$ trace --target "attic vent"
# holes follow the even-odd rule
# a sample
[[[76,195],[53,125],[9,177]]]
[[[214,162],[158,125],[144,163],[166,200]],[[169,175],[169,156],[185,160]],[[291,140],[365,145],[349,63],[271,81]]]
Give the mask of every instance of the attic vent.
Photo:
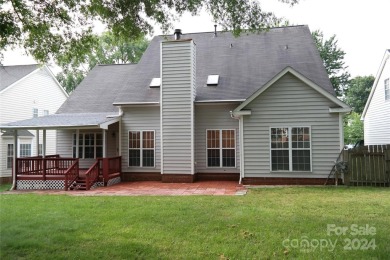
[[[160,88],[161,84],[161,78],[153,78],[150,83],[149,87],[152,88]]]
[[[219,82],[219,75],[208,75],[207,82],[207,86],[217,86]]]

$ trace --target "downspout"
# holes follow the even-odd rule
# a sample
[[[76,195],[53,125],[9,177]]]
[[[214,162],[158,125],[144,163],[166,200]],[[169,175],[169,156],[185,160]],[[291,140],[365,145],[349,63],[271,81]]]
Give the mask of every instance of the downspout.
[[[13,159],[12,176],[12,185],[11,190],[15,190],[16,186],[16,166],[17,166],[16,162],[18,149],[17,150],[18,144],[18,136],[16,128],[14,131],[14,138],[13,155]]]
[[[239,133],[240,157],[240,169],[239,184],[242,184],[242,180],[244,176],[244,172],[243,153],[243,116],[234,116],[233,111],[230,111],[230,115],[232,119],[240,120],[239,121]]]
[[[124,115],[123,109],[120,105],[119,108],[119,112],[118,116],[120,117],[119,124],[118,135],[119,135],[118,139],[119,137],[118,144],[118,155],[121,156],[122,154],[122,141],[121,143],[122,137],[122,119],[123,113]]]

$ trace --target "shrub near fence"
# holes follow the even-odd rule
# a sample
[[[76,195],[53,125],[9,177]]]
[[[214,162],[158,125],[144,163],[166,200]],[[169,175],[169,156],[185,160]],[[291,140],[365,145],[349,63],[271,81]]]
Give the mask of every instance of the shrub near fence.
[[[344,158],[348,163],[348,171],[346,175],[344,180],[346,185],[357,186],[384,186],[388,187],[390,183],[390,145],[372,145],[368,146],[364,146],[345,151]]]

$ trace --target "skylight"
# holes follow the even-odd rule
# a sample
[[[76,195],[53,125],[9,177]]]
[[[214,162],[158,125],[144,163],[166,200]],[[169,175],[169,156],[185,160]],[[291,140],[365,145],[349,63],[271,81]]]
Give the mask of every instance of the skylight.
[[[161,78],[153,78],[150,83],[149,87],[152,88],[159,88],[161,85]]]
[[[217,86],[219,82],[219,75],[208,75],[207,82],[207,86]]]

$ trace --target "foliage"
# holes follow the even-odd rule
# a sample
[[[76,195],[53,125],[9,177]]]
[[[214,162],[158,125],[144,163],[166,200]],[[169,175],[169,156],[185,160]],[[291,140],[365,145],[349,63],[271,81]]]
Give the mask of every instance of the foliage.
[[[1,210],[0,215],[0,259],[287,259],[387,259],[390,254],[389,242],[390,224],[390,194],[387,188],[299,187],[289,188],[252,188],[246,196],[137,196],[133,197],[119,196],[69,196],[26,194],[0,195]],[[345,235],[327,234],[327,226],[333,224],[339,227],[350,227],[354,224],[360,227],[372,227],[376,229],[375,235],[351,235],[351,229]],[[371,248],[364,250],[345,250],[347,238],[363,244],[362,239],[375,240],[376,249]],[[292,247],[290,243],[282,243],[287,239],[293,239],[314,241],[312,247]],[[317,239],[338,241],[333,250],[329,247],[319,248]]]
[[[91,69],[98,64],[114,64],[133,63],[137,63],[146,49],[149,43],[145,37],[140,37],[133,40],[123,40],[114,36],[114,34],[110,32],[104,32],[101,37],[97,37],[97,44],[91,49],[85,52],[83,56],[79,57],[68,57],[69,59],[64,57],[61,59],[59,64],[63,71],[56,76],[58,80],[68,93],[71,93],[84,78]]]
[[[337,96],[342,97],[349,80],[350,76],[344,61],[345,52],[339,48],[337,44],[338,42],[335,35],[332,36],[328,39],[324,39],[323,31],[317,30],[311,33],[314,40],[324,64],[324,65]]]
[[[368,99],[372,86],[375,80],[375,76],[358,76],[350,80],[350,81],[346,90],[346,96],[345,100],[347,104],[353,108],[354,112],[359,113],[357,114],[362,114],[363,111],[366,103]]]
[[[344,117],[344,143],[347,144],[354,144],[360,140],[364,139],[364,128],[363,121],[360,120],[361,116],[362,115],[355,112],[352,112]]]
[[[215,22],[221,25],[225,29],[232,29],[235,34],[239,34],[244,29],[255,31],[278,24],[280,20],[272,13],[263,11],[258,1],[236,0],[168,0],[164,1],[152,0],[114,0],[110,1],[100,0],[85,1],[77,0],[52,1],[46,0],[40,1],[30,0],[0,0],[0,50],[10,47],[21,46],[39,62],[44,62],[54,57],[55,62],[62,57],[66,58],[82,56],[96,44],[96,38],[93,32],[94,22],[99,21],[118,38],[123,40],[134,39],[153,32],[153,24],[158,24],[166,32],[172,28],[172,23],[176,17],[180,16],[185,12],[189,12],[196,16],[202,9],[211,14]],[[300,0],[278,0],[285,3],[295,4]]]

